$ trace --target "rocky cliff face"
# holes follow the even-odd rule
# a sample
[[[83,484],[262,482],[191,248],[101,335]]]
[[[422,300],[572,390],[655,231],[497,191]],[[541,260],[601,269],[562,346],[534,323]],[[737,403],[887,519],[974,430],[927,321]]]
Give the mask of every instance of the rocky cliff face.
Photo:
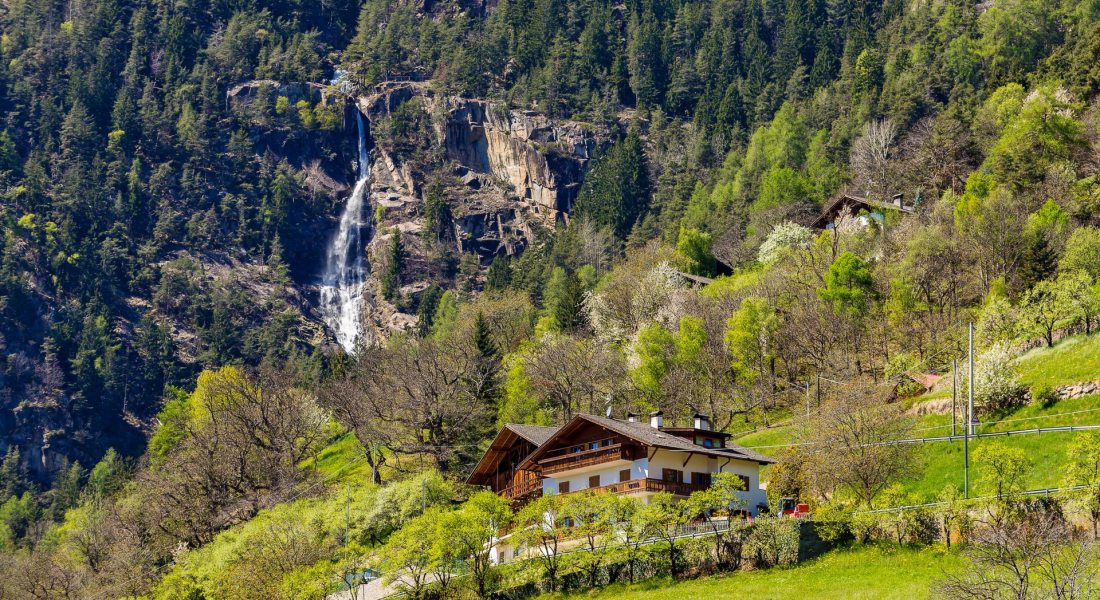
[[[292,104],[302,98],[319,105],[346,103],[347,138],[353,138],[354,109],[367,117],[370,133],[372,176],[369,201],[373,234],[366,249],[373,275],[366,280],[363,298],[363,327],[374,336],[412,327],[419,294],[432,284],[455,288],[459,262],[475,263],[483,270],[497,255],[512,256],[521,252],[533,238],[536,229],[567,219],[593,153],[610,138],[610,131],[584,123],[552,120],[538,112],[513,110],[486,100],[462,98],[439,93],[426,82],[391,82],[351,99],[332,87],[314,84],[253,81],[230,88],[226,101],[244,110],[262,95],[287,97]],[[349,192],[355,170],[352,153],[347,156],[318,159],[306,141],[283,137],[266,141],[267,150],[297,165],[309,189],[337,198]],[[400,235],[407,255],[402,263],[399,301],[389,302],[382,298],[379,279],[393,235]],[[446,211],[435,232],[425,233],[427,196],[432,185],[441,190]],[[318,243],[336,227],[334,222],[302,225]]]
[[[423,82],[400,82],[386,85],[357,99],[358,109],[370,119],[373,141],[373,180],[370,206],[374,207],[376,235],[369,246],[372,265],[380,265],[394,233],[400,234],[408,256],[402,272],[402,296],[408,301],[402,310],[374,295],[370,303],[375,311],[370,320],[381,329],[400,329],[416,323],[411,313],[416,295],[432,283],[446,286],[447,274],[437,245],[423,235],[428,181],[443,186],[448,218],[439,242],[454,258],[473,253],[483,268],[497,255],[515,256],[531,241],[536,227],[552,227],[556,221],[567,219],[593,153],[611,137],[608,131],[573,121],[556,122],[537,112],[511,110],[492,102],[442,95]]]

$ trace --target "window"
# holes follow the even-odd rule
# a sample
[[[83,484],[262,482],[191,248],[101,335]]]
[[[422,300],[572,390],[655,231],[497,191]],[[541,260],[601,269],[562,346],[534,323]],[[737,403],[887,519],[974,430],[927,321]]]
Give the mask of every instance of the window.
[[[662,479],[667,482],[678,483],[683,483],[683,476],[682,472],[678,470],[666,468],[662,470]]]
[[[705,486],[709,487],[712,482],[712,478],[710,473],[692,472],[692,484],[699,486]]]
[[[707,448],[713,448],[714,446],[713,440],[710,438],[704,438],[703,442],[703,446]]]
[[[742,491],[746,491],[750,490],[750,480],[748,476],[742,475],[738,475],[738,477],[741,481],[742,485]]]
[[[558,490],[560,494],[566,494],[570,492],[570,482],[566,481],[564,482],[560,482],[558,486]]]
[[[600,475],[594,475],[589,477],[588,486],[590,488],[595,488],[600,487]]]
[[[599,448],[599,441],[589,442],[589,449],[594,450]]]
[[[619,482],[625,482],[631,479],[631,469],[625,469],[620,471],[619,472]]]

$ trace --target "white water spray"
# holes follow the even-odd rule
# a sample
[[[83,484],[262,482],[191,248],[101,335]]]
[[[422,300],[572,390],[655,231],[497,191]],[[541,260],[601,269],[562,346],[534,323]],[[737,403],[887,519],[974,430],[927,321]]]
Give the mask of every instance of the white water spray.
[[[363,281],[366,275],[366,267],[364,261],[364,240],[369,230],[369,222],[364,221],[363,214],[370,187],[370,166],[365,127],[362,115],[357,112],[359,161],[357,180],[340,218],[339,227],[329,242],[326,255],[320,290],[320,308],[324,322],[335,334],[338,343],[349,353],[354,351],[361,333],[361,320]]]

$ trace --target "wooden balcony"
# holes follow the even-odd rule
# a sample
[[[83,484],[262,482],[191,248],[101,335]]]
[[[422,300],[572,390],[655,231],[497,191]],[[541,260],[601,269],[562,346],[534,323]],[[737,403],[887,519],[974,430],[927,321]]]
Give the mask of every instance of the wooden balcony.
[[[617,461],[631,461],[641,457],[637,447],[633,445],[625,445],[613,439],[608,439],[588,443],[598,445],[598,447],[578,451],[574,450],[563,450],[559,451],[539,460],[538,464],[543,475],[548,475],[575,470]]]
[[[696,491],[706,490],[709,486],[696,484],[672,482],[650,478],[642,478],[581,490],[577,490],[571,493],[590,491],[597,493],[617,493],[624,494],[654,492],[668,492],[674,495],[687,496]]]
[[[508,499],[515,501],[526,501],[541,495],[543,484],[542,479],[533,479],[525,481],[518,482],[501,490],[500,495]]]

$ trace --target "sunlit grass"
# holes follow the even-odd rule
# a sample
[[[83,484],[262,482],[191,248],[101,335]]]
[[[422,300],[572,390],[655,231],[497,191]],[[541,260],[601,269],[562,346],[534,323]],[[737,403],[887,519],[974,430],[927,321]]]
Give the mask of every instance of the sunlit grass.
[[[807,598],[824,599],[910,599],[929,597],[934,582],[943,578],[946,573],[958,568],[960,559],[957,553],[929,547],[903,547],[882,544],[878,545],[845,547],[792,567],[744,572],[685,581],[673,581],[666,578],[646,581],[635,585],[613,585],[599,590],[556,597],[640,600],[706,600],[737,597],[764,599]]]
[[[1055,386],[1100,379],[1100,334],[1086,336],[1082,335],[1076,336],[1060,341],[1052,348],[1042,347],[1033,349],[1019,357],[1017,364],[1017,371],[1022,382],[1027,385],[1045,384]]]

